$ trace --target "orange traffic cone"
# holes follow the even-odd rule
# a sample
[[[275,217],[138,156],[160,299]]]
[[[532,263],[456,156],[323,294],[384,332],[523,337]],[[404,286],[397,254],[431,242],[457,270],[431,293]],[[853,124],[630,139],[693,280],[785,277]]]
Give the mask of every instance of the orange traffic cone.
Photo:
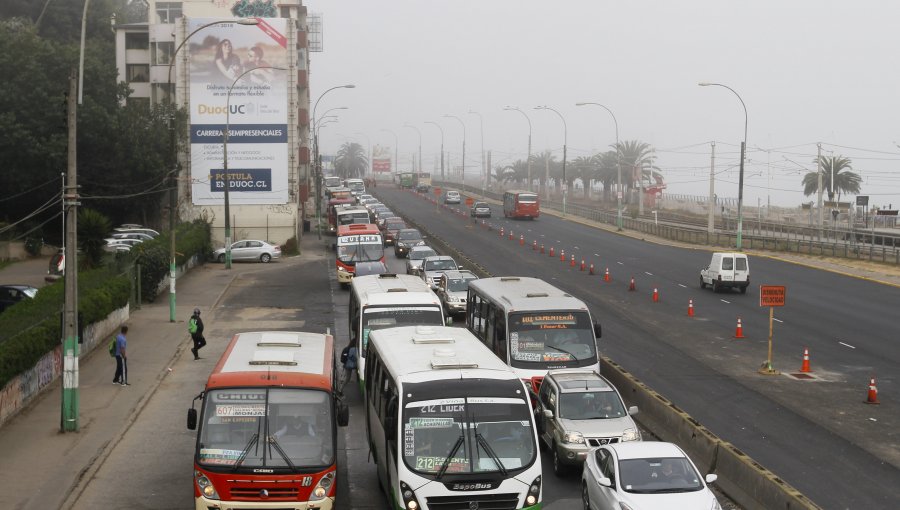
[[[502,226],[499,232],[499,236],[502,237],[504,236],[504,229]]]
[[[634,277],[632,277],[630,281],[629,288],[628,290],[631,291],[635,291],[636,289]]]
[[[592,262],[589,267],[589,273],[590,275],[594,275],[594,266]]]
[[[510,240],[514,240],[514,234],[512,230],[510,230],[508,239]]]
[[[605,269],[604,280],[604,281],[609,282],[610,280],[609,270],[608,267]]]
[[[520,239],[519,242],[520,246],[524,246],[525,243],[524,239],[524,235],[520,235]]]
[[[802,366],[799,372],[806,373],[811,372],[810,366],[809,355],[809,351],[807,347],[804,347]]]
[[[550,257],[554,257],[555,255],[554,247],[550,246],[552,247],[549,250],[549,255]]]
[[[562,250],[560,250],[560,261],[566,262],[565,261],[565,253],[564,249]]]
[[[653,302],[658,302],[659,300],[659,295],[657,287],[656,289],[655,287],[653,291],[652,298]]]
[[[574,255],[571,255],[570,266],[575,268],[576,264]]]
[[[535,240],[534,239],[532,247],[533,251],[536,251],[537,249],[537,241]]]
[[[864,403],[871,404],[879,404],[877,396],[878,391],[876,385],[876,380],[874,374],[870,380],[868,390],[867,399]]]
[[[738,316],[735,335],[734,337],[737,338],[744,338],[742,324],[741,318],[739,317]]]
[[[694,317],[694,312],[693,303],[692,299],[689,299],[689,302],[687,315],[690,317]]]
[[[544,254],[545,252],[545,248],[544,244],[541,244],[540,251],[541,254]]]
[[[580,267],[580,271],[584,271],[586,266],[584,259],[582,259],[581,262]]]

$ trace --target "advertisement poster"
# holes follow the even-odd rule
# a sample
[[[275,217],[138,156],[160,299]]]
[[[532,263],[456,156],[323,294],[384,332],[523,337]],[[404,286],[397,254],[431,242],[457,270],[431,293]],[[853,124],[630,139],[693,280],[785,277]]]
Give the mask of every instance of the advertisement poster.
[[[224,205],[225,171],[227,158],[229,201],[231,205],[284,204],[288,202],[288,111],[287,88],[288,81],[287,20],[282,18],[258,18],[258,25],[221,23],[208,26],[189,40],[191,177],[193,205]],[[215,19],[195,18],[189,20],[188,29],[190,33]],[[224,141],[226,126],[228,131],[227,150]]]
[[[372,151],[372,170],[376,173],[391,173],[391,161],[392,159],[391,148],[378,145],[374,145]]]

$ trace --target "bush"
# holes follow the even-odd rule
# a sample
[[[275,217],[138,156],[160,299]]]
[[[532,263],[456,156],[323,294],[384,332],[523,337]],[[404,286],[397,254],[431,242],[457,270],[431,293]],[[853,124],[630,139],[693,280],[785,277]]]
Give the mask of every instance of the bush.
[[[282,251],[282,255],[295,255],[299,254],[298,242],[296,236],[294,236],[287,240],[283,246],[281,247]]]
[[[155,239],[136,245],[130,252],[136,262],[141,263],[141,298],[145,301],[152,302],[157,296],[157,289],[170,270],[170,240],[169,233],[165,233]],[[179,224],[176,228],[176,264],[181,265],[188,261],[192,256],[198,255],[202,260],[206,260],[211,253],[210,225],[202,220],[196,220],[192,222]]]

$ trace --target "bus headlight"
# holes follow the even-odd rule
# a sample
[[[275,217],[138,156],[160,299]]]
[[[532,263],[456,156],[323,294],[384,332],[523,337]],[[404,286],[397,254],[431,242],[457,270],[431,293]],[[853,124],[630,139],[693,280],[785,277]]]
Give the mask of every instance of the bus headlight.
[[[404,482],[400,482],[401,495],[403,499],[404,503],[404,508],[407,510],[419,510],[419,504],[415,495],[411,488]]]
[[[195,470],[195,480],[198,487],[200,491],[203,496],[209,499],[214,499],[218,501],[219,497],[213,486],[211,482],[202,472]]]
[[[581,444],[585,443],[583,435],[579,432],[573,431],[566,431],[563,436],[563,442],[566,443],[577,444]]]
[[[330,471],[321,478],[312,492],[310,499],[313,500],[313,499],[317,500],[325,498],[328,494],[333,485],[336,475],[335,471]]]
[[[527,506],[533,506],[538,503],[540,499],[541,485],[541,476],[537,476],[532,483],[529,488],[528,494],[526,497],[525,502]]]

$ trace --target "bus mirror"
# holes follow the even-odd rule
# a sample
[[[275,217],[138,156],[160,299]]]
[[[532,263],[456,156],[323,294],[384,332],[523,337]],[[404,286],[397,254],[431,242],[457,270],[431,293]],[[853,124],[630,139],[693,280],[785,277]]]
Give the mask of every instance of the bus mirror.
[[[602,331],[600,323],[596,322],[593,325],[593,327],[595,338],[601,338],[602,334]]]
[[[187,428],[190,430],[196,430],[197,422],[197,411],[193,407],[188,410],[187,419]]]
[[[339,426],[343,427],[348,425],[349,421],[349,408],[347,404],[340,398],[337,403],[337,422]]]

